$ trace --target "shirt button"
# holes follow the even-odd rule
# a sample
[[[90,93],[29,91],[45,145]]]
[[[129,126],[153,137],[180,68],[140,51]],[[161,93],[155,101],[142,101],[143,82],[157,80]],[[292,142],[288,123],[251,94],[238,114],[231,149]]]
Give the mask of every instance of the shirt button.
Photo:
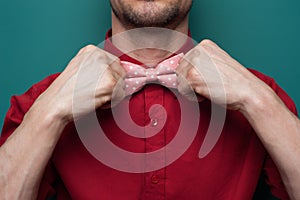
[[[151,119],[151,124],[154,128],[155,127],[158,125],[158,120],[154,118],[155,119]]]
[[[151,180],[151,181],[153,184],[157,184],[160,180],[160,177],[157,175],[152,175]]]

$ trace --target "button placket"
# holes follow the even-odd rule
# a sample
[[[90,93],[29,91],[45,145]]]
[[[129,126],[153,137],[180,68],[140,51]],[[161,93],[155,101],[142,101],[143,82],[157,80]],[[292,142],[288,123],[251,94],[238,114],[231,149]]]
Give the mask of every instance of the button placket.
[[[145,135],[154,135],[151,137],[146,137],[145,142],[146,152],[152,152],[162,148],[165,146],[165,141],[164,130],[162,126],[165,124],[164,117],[164,112],[163,108],[159,106],[153,107],[156,104],[160,105],[164,107],[164,89],[157,85],[148,85],[145,89],[145,116],[147,120],[146,124],[148,124],[147,128],[145,128]],[[153,159],[146,156],[145,163],[146,166],[162,166],[162,168],[157,170],[153,172],[149,172],[145,174],[144,199],[162,199],[165,195],[165,185],[164,178],[165,170],[164,165],[166,160],[165,157],[165,153],[161,151],[161,155],[159,155]]]
[[[154,184],[158,184],[160,180],[160,179],[159,175],[153,174],[151,178],[151,182]]]

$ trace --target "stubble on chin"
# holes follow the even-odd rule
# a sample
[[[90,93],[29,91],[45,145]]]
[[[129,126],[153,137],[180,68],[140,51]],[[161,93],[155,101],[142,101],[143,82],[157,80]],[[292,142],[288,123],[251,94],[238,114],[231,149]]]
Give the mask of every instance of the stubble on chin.
[[[112,9],[117,18],[121,21],[122,24],[128,28],[152,27],[174,28],[185,18],[189,11],[190,7],[186,10],[181,10],[179,6],[176,2],[171,3],[167,6],[162,6],[152,0],[146,0],[139,6],[134,7],[126,1],[119,1],[119,8],[116,8],[111,4]]]

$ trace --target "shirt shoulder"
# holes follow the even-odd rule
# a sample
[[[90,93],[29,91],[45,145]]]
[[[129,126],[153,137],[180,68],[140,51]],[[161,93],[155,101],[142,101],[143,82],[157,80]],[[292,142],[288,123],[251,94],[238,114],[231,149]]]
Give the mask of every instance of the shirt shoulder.
[[[59,75],[59,73],[57,73],[49,76],[45,78],[39,82],[31,86],[24,94],[12,96],[10,100],[10,107],[7,112],[4,120],[4,124],[2,128],[0,140],[0,146],[2,145],[11,134],[21,123],[25,114],[30,108],[35,101],[51,84]]]
[[[256,70],[248,68],[249,71],[261,80],[263,81],[273,89],[273,90],[278,96],[285,104],[290,111],[297,115],[298,115],[295,103],[293,101],[289,96],[276,82],[273,78],[266,75]]]

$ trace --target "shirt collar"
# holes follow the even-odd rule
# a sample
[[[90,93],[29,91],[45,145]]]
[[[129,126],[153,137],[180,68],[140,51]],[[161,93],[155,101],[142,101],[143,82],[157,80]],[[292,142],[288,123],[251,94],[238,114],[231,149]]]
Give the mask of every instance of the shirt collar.
[[[120,60],[125,61],[131,62],[140,65],[142,65],[143,64],[139,61],[131,57],[124,53],[113,44],[110,38],[111,38],[112,34],[112,29],[109,29],[106,34],[104,46],[104,50],[105,50],[110,53],[111,53],[120,58]],[[191,38],[191,34],[189,29],[188,36],[189,36],[187,40],[184,44],[178,51],[174,53],[170,56],[168,57],[171,57],[180,53],[186,53],[195,46],[192,39]]]

